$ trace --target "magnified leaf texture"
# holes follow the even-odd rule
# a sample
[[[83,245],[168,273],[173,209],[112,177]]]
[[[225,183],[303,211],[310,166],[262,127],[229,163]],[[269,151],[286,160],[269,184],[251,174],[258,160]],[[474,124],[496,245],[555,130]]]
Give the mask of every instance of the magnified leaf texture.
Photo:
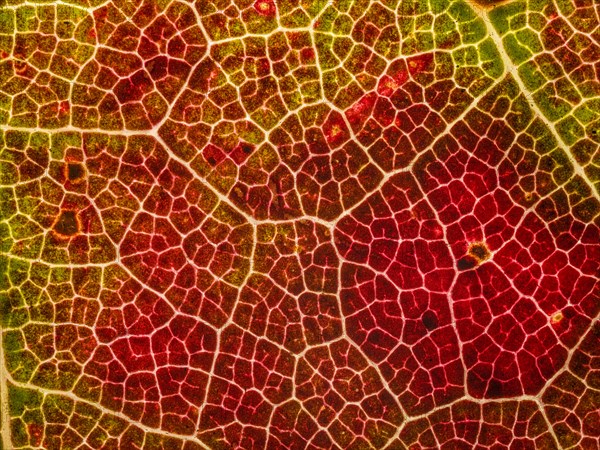
[[[600,449],[600,2],[587,0],[0,0],[0,450],[230,450]]]

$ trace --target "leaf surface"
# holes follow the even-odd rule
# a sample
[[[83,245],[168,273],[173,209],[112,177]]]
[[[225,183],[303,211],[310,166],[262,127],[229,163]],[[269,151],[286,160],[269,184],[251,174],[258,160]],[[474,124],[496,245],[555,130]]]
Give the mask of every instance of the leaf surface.
[[[1,449],[315,449],[598,448],[600,264],[600,7],[592,0],[379,0],[345,0],[79,1],[32,3],[13,0],[0,7],[0,189]]]

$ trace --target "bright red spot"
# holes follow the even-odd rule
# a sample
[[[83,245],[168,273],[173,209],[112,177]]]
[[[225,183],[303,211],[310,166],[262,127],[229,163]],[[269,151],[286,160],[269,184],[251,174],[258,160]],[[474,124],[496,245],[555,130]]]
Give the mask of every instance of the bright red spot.
[[[315,52],[313,48],[303,48],[300,53],[301,57],[303,63],[309,63],[314,62],[315,58]]]
[[[359,126],[366,121],[366,119],[370,116],[376,100],[378,95],[372,93],[364,96],[360,99],[346,111],[346,116],[351,125],[354,128],[355,125]]]
[[[390,67],[387,74],[381,77],[378,85],[377,92],[381,95],[386,96],[390,96],[408,80],[408,70],[405,62],[401,60],[394,62]]]
[[[433,70],[434,58],[432,53],[425,54],[413,57],[408,60],[408,67],[411,75],[415,75],[425,71],[430,72]]]
[[[332,147],[336,147],[350,138],[349,132],[345,122],[344,121],[342,116],[338,112],[332,111],[323,125],[323,129],[327,143]]]

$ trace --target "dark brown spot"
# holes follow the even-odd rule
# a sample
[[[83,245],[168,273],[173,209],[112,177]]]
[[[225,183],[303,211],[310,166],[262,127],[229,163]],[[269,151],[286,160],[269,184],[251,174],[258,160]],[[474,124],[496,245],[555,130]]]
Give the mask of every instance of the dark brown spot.
[[[486,260],[490,257],[490,253],[488,248],[486,244],[482,242],[477,242],[470,245],[469,250],[469,255],[476,259],[480,263]]]
[[[84,175],[85,171],[82,165],[83,164],[75,163],[69,163],[67,169],[67,173],[68,179],[72,181],[81,179]]]
[[[501,382],[495,379],[491,379],[489,382],[486,394],[487,399],[488,398],[499,398],[503,396],[503,390],[504,392],[503,386]]]
[[[79,229],[79,225],[77,220],[76,211],[65,210],[67,211],[62,211],[58,219],[55,224],[54,229],[56,232],[64,236],[72,236],[78,233]]]
[[[429,310],[425,311],[421,319],[423,324],[427,330],[431,331],[437,328],[438,326],[438,320],[437,316],[433,311]]]
[[[472,269],[478,265],[477,260],[471,256],[470,257],[469,255],[462,258],[457,261],[457,266],[458,270],[463,271],[469,270]]]

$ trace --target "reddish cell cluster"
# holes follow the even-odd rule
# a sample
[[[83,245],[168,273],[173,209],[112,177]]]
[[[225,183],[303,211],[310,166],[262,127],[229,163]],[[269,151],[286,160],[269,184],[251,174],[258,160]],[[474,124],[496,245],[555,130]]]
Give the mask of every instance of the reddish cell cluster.
[[[591,0],[462,1],[220,0],[195,2],[146,0],[13,3],[0,9],[0,376],[0,449],[203,449],[595,449],[599,448],[600,274],[600,84],[599,7]]]

